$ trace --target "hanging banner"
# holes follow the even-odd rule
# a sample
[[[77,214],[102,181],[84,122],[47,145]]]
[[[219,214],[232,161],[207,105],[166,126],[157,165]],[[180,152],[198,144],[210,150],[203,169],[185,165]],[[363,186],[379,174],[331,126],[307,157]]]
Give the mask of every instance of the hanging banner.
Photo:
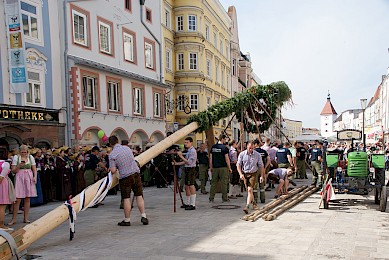
[[[23,38],[22,24],[21,21],[20,4],[19,0],[4,0],[5,6],[6,25],[7,29],[8,47],[9,62],[10,80],[10,93],[24,93],[28,92],[27,76],[27,72],[25,64],[25,50]]]

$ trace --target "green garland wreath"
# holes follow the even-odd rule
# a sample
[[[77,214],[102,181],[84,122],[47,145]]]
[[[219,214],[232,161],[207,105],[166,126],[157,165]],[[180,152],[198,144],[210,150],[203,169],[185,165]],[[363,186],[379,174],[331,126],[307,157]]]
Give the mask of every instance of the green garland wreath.
[[[257,124],[260,132],[263,132],[269,128],[272,122],[266,113],[258,104],[260,101],[273,119],[276,114],[277,107],[282,106],[286,102],[291,100],[292,96],[291,91],[285,82],[281,81],[265,85],[254,86],[240,93],[238,93],[233,97],[219,103],[211,106],[206,110],[198,113],[189,117],[187,123],[196,122],[199,124],[199,128],[195,131],[199,133],[208,129],[212,126],[218,124],[219,120],[227,117],[233,113],[237,115],[239,121],[243,123],[246,131],[252,133],[258,133],[257,128],[255,124]],[[252,104],[253,112],[250,107]],[[241,116],[243,112],[243,119]]]

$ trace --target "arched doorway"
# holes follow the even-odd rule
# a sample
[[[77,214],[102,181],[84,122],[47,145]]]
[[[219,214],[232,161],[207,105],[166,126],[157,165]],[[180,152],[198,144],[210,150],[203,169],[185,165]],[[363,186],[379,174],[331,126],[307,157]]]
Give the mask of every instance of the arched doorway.
[[[147,144],[149,139],[145,131],[139,129],[135,131],[134,131],[129,141],[129,146],[132,148],[140,147],[143,150],[141,151],[145,150]]]
[[[85,130],[83,134],[82,133],[82,138],[79,143],[80,145],[84,145],[91,146],[98,145],[100,144],[100,140],[98,137],[98,131],[101,129],[94,128],[90,128],[86,130]]]
[[[156,131],[152,133],[150,137],[149,142],[147,145],[148,147],[149,145],[149,147],[154,145],[158,143],[164,139],[165,138],[162,132],[158,131]]]
[[[120,144],[122,140],[129,140],[129,138],[125,130],[121,128],[117,128],[110,134],[113,135],[114,135],[118,137],[119,144]]]

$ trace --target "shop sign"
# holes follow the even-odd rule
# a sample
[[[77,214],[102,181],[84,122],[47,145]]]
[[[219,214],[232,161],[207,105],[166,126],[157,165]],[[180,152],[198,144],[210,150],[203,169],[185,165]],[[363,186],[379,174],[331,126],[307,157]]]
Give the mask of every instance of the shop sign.
[[[58,112],[52,111],[44,111],[36,109],[30,108],[16,108],[4,107],[0,106],[0,119],[7,120],[13,120],[34,121],[58,121]]]

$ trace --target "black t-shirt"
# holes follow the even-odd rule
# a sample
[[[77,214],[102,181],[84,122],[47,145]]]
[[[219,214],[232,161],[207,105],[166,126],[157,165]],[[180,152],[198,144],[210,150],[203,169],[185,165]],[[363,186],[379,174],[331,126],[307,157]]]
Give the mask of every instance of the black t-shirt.
[[[311,161],[318,161],[318,158],[319,156],[322,157],[322,150],[318,148],[313,148],[311,152]]]
[[[208,165],[209,163],[208,158],[208,154],[205,150],[204,152],[198,151],[197,153],[197,157],[199,164],[204,164]]]
[[[298,147],[297,150],[297,158],[300,160],[305,160],[306,152],[307,152],[305,148],[303,147]]]
[[[97,167],[98,162],[99,164],[99,160],[97,156],[93,154],[89,154],[86,158],[85,165],[85,170],[95,170]]]
[[[264,166],[266,165],[266,162],[268,155],[267,151],[259,147],[254,149],[254,150],[258,152],[261,156]]]
[[[218,144],[220,143],[213,145],[211,149],[212,159],[212,167],[214,168],[218,168],[227,167],[227,163],[225,159],[225,155],[229,153],[229,151],[225,145],[223,144]]]

